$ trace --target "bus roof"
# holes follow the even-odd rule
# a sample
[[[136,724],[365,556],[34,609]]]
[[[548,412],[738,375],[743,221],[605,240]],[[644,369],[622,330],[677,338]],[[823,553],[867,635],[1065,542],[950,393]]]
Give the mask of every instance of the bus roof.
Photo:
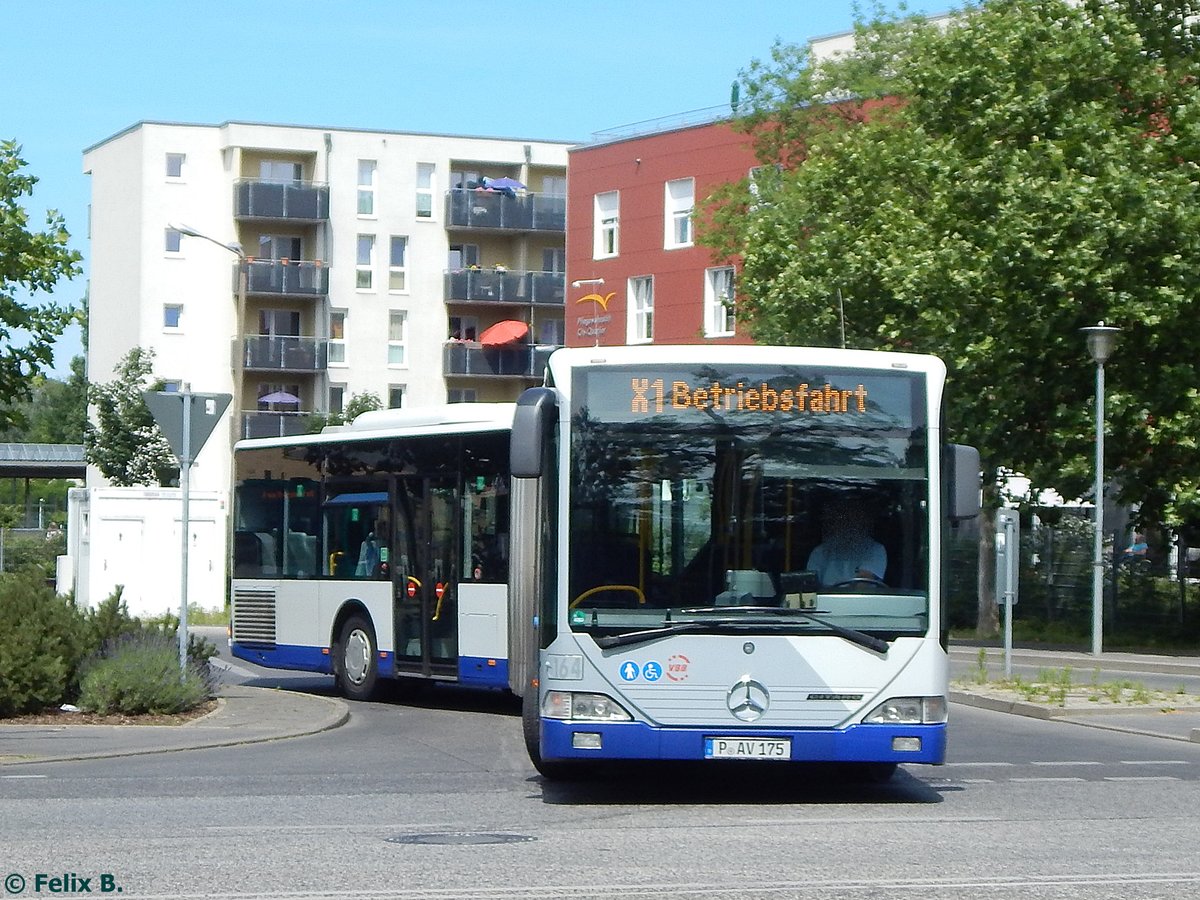
[[[327,426],[320,433],[240,440],[235,446],[235,450],[330,444],[394,437],[505,431],[511,429],[516,405],[512,403],[459,403],[406,409],[375,410],[362,413],[349,425]]]

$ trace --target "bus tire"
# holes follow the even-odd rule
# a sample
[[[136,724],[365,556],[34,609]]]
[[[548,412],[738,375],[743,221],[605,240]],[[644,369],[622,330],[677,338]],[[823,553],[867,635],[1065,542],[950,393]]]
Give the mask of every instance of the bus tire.
[[[375,633],[369,619],[358,613],[349,617],[343,625],[336,651],[337,683],[344,696],[352,700],[363,701],[371,699],[375,692],[378,679],[378,657]]]

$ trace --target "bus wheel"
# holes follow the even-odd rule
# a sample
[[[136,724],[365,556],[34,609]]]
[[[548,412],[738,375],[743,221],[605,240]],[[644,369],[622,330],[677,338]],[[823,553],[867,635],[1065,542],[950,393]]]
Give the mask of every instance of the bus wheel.
[[[850,776],[852,780],[868,783],[885,783],[891,780],[897,769],[897,763],[862,763],[851,765]]]
[[[378,677],[378,666],[374,632],[369,620],[360,615],[353,615],[344,623],[337,649],[338,684],[343,694],[351,700],[369,700],[374,693]]]

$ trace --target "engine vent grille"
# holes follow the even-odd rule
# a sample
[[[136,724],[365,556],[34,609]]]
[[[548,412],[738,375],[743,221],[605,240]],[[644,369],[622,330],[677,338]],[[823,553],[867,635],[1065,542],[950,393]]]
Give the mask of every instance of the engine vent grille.
[[[234,642],[264,644],[274,647],[276,640],[276,616],[275,611],[276,595],[273,589],[260,589],[238,588],[233,592],[232,615],[232,633]]]

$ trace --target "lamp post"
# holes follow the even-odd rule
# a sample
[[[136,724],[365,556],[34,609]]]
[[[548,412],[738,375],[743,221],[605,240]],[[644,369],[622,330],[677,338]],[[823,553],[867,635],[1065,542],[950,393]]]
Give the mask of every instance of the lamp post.
[[[1104,570],[1103,537],[1104,429],[1104,398],[1105,394],[1104,365],[1113,353],[1120,328],[1105,325],[1101,320],[1097,325],[1079,329],[1085,334],[1089,354],[1096,364],[1095,429],[1095,483],[1094,488],[1095,522],[1093,567],[1092,654],[1097,656],[1101,655],[1103,640],[1103,574]]]
[[[206,240],[236,255],[239,259],[236,302],[235,340],[241,343],[243,331],[248,283],[248,261],[241,243],[237,242],[226,243],[180,223],[167,226],[181,234]],[[233,375],[233,385],[234,409],[231,443],[235,442],[241,435],[240,411],[241,407],[245,357],[244,347],[238,346],[234,352]]]

